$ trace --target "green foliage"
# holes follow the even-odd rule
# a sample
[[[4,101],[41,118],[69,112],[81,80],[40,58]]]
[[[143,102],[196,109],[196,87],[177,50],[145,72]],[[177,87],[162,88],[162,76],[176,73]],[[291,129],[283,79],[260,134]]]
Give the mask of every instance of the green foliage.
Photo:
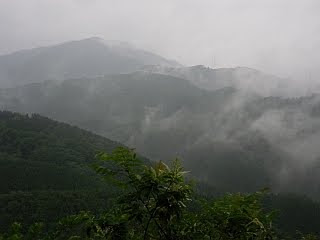
[[[101,150],[110,152],[120,144],[72,126],[54,121],[36,114],[25,115],[0,110],[0,231],[7,230],[13,221],[21,222],[23,230],[33,222],[42,221],[51,227],[57,221],[65,216],[77,213],[81,210],[89,210],[96,213],[105,209],[110,198],[116,193],[116,189],[100,179],[95,172],[89,165],[95,161],[95,154]]]
[[[198,207],[192,207],[194,196],[192,193],[192,185],[186,182],[185,177],[186,172],[182,168],[178,160],[174,161],[171,167],[168,166],[161,161],[153,167],[140,165],[134,152],[124,148],[120,148],[111,154],[101,154],[98,156],[102,163],[108,163],[106,168],[101,164],[95,166],[96,171],[111,180],[118,185],[126,186],[126,192],[118,199],[117,207],[121,215],[126,221],[128,232],[127,238],[132,239],[249,239],[273,239],[274,235],[272,225],[273,214],[263,212],[261,204],[262,191],[252,195],[238,194],[228,195],[220,199],[211,202],[204,200],[198,201]]]
[[[279,230],[285,234],[288,234],[292,236],[296,235],[295,232],[297,230],[302,233],[313,233],[320,236],[319,220],[320,216],[320,207],[319,202],[309,199],[308,197],[295,194],[270,194],[263,199],[264,208],[269,210],[273,209],[277,211],[278,215],[275,220],[275,224]]]
[[[310,234],[305,235],[303,237],[303,234],[301,240],[319,240],[319,239],[316,235]]]
[[[51,229],[55,228],[56,222],[62,218],[67,216],[76,214],[83,210],[84,211],[90,211],[95,214],[102,213],[112,205],[112,198],[117,195],[117,191],[114,191],[110,188],[105,191],[86,191],[82,190],[78,191],[44,191],[36,192],[38,191],[26,192],[13,192],[6,194],[0,194],[0,231],[6,231],[13,221],[22,223],[24,232],[25,228],[35,222],[45,222],[45,229]]]
[[[193,185],[184,178],[186,174],[177,159],[169,166],[162,162],[152,165],[143,163],[133,150],[121,147],[111,153],[97,153],[98,162],[94,162],[94,156],[98,150],[111,152],[118,144],[71,126],[59,123],[37,115],[28,116],[7,112],[0,112],[0,231],[6,233],[0,236],[0,240],[23,239],[177,239],[274,239],[276,231],[279,239],[316,239],[319,234],[318,220],[319,216],[319,204],[302,197],[267,195],[259,192],[254,194],[232,194],[213,200],[211,194],[204,194],[207,199],[201,199],[198,194],[199,190],[203,193],[202,185],[193,190]],[[279,216],[274,222],[271,209],[279,209]],[[108,182],[102,181],[88,165],[93,165],[93,169]],[[295,234],[295,230],[300,230],[304,234]],[[264,200],[264,210],[261,204],[262,196]],[[11,222],[21,222],[21,224],[15,223],[10,227]],[[309,232],[317,235],[303,235]],[[117,194],[118,198],[111,200]]]
[[[7,234],[0,235],[0,240],[32,240],[39,239],[45,240],[50,238],[49,236],[45,236],[43,229],[43,223],[36,223],[32,224],[26,232],[23,232],[23,229],[21,224],[16,222],[12,224],[10,229]]]
[[[105,188],[104,183],[97,178],[94,172],[87,166],[94,161],[94,155],[100,150],[111,152],[119,144],[72,126],[54,121],[38,115],[23,115],[15,113],[0,111],[0,162],[2,167],[0,169],[0,193],[7,193],[11,191],[48,190],[73,190],[99,188]]]
[[[274,212],[264,212],[262,205],[262,199],[265,195],[265,191],[249,194],[228,194],[223,197],[213,200],[202,199],[194,195],[192,185],[184,179],[186,173],[177,159],[169,167],[161,161],[153,166],[143,165],[133,150],[120,147],[110,154],[102,153],[97,155],[99,162],[94,165],[94,169],[105,178],[110,180],[118,186],[124,187],[116,201],[109,210],[99,214],[94,214],[90,212],[82,212],[64,218],[58,222],[54,231],[43,231],[43,224],[39,223],[34,224],[25,231],[19,223],[14,223],[8,232],[0,236],[0,240],[41,239],[74,239],[110,239],[129,239],[134,240],[138,239],[151,240],[214,239],[256,240],[285,239],[278,238],[273,227]],[[301,235],[296,239],[307,240],[313,240],[318,238],[314,235]]]
[[[106,180],[110,181],[118,186],[124,187],[128,187],[132,182],[133,180],[139,176],[134,174],[140,170],[141,170],[142,166],[140,161],[137,157],[136,153],[129,149],[123,147],[119,147],[112,152],[112,154],[105,153],[101,153],[96,156],[100,161],[99,163],[93,164],[93,168],[94,168],[96,172],[103,176]]]
[[[95,167],[96,171],[106,177],[106,176],[118,185],[126,186],[128,190],[124,194],[118,201],[118,206],[121,211],[123,216],[127,218],[128,223],[131,227],[130,233],[134,239],[138,234],[141,238],[148,239],[155,239],[157,235],[164,239],[178,239],[173,227],[180,223],[187,203],[190,199],[192,190],[189,184],[185,184],[184,177],[185,172],[182,171],[182,168],[178,160],[174,161],[171,168],[162,162],[157,163],[154,167],[146,166],[141,165],[134,152],[124,148],[119,148],[112,155],[105,154],[99,155],[99,159],[104,162],[113,162],[114,166],[110,169],[100,165]]]
[[[177,159],[169,167],[161,161],[153,166],[144,166],[133,151],[125,148],[119,148],[110,154],[102,153],[98,155],[99,163],[93,166],[97,172],[118,186],[124,187],[121,195],[117,199],[114,205],[106,212],[100,215],[84,212],[66,217],[59,222],[54,232],[46,237],[53,239],[149,239],[165,239],[169,240],[190,239],[237,239],[241,240],[248,239],[273,239],[272,214],[263,213],[260,203],[262,193],[247,195],[239,194],[229,195],[214,201],[198,200],[194,197],[192,184],[185,180],[185,172]],[[40,227],[33,226],[32,231],[28,231],[23,236],[19,227],[15,226],[16,231],[10,232],[8,236],[21,237],[16,239],[26,239],[29,233],[38,234]]]
[[[206,201],[202,202],[202,208],[199,214],[197,214],[195,226],[196,233],[208,239],[273,239],[274,237],[272,223],[274,216],[273,212],[267,213],[263,212],[260,202],[263,195],[260,191],[254,194],[229,194],[219,199],[212,202],[208,202]]]

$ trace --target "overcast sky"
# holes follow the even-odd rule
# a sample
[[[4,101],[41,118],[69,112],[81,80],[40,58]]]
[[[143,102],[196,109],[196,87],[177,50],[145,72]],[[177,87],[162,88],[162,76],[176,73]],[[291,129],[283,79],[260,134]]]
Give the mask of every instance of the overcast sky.
[[[211,66],[214,58],[217,67],[246,66],[256,68],[285,77],[299,75],[302,79],[307,75],[315,79],[320,70],[320,0],[0,0],[0,55],[17,50],[96,36],[111,40],[120,40],[129,42],[140,48],[155,52],[165,57],[177,60],[183,64],[190,65],[201,64]]]

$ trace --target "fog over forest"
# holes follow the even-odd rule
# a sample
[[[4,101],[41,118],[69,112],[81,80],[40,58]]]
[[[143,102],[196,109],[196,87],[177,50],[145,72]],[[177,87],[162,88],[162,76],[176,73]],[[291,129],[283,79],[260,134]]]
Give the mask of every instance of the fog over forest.
[[[296,194],[316,202],[320,200],[320,0],[264,0],[260,1],[246,0],[165,0],[161,1],[139,0],[135,1],[113,0],[47,0],[9,1],[3,0],[0,4],[0,159],[5,167],[0,172],[0,208],[1,214],[1,201],[16,191],[58,191],[73,190],[86,191],[103,186],[88,167],[98,150],[112,151],[118,144],[132,148],[147,162],[162,161],[166,163],[177,157],[190,172],[190,176],[218,195],[228,192],[254,192],[266,187],[274,194]],[[14,180],[15,171],[19,171],[18,178]],[[61,179],[55,178],[60,171]]]

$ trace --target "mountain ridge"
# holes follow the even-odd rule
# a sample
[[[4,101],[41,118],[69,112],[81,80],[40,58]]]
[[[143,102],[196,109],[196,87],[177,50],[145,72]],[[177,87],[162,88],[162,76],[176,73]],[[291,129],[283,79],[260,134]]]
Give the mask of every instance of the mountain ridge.
[[[69,78],[88,77],[98,76],[108,74],[115,74],[131,72],[137,70],[146,64],[153,64],[171,66],[182,66],[175,61],[166,59],[156,54],[143,50],[134,47],[129,44],[117,41],[108,41],[98,38],[87,38],[87,39],[72,41],[49,46],[23,50],[0,56],[0,87],[11,87],[36,82],[40,82],[51,79],[56,80],[61,80]]]
[[[270,186],[277,191],[288,191],[303,192],[307,183],[315,185],[319,178],[317,171],[307,174],[319,162],[320,152],[316,144],[320,130],[320,100],[319,96],[288,99],[276,97],[265,97],[244,94],[242,91],[229,87],[211,91],[202,89],[183,79],[167,75],[139,72],[127,74],[112,75],[96,78],[73,79],[60,82],[47,82],[0,90],[0,108],[20,112],[35,112],[57,120],[67,122],[135,148],[142,154],[154,160],[168,160],[178,156],[183,158],[186,166],[198,177],[202,180],[219,185],[228,191],[253,191],[265,186]],[[315,186],[308,194],[318,198],[320,193]],[[240,180],[256,178],[260,181],[248,181],[244,186]],[[236,171],[230,178],[228,171]],[[305,166],[301,168],[302,161]],[[236,170],[231,166],[237,166]]]
[[[273,96],[282,96],[289,97],[298,95],[302,97],[306,93],[298,90],[289,85],[291,84],[290,79],[281,78],[271,74],[268,74],[262,71],[253,68],[237,66],[237,67],[210,68],[203,65],[198,65],[183,67],[172,67],[148,65],[141,68],[141,71],[164,74],[183,78],[191,82],[198,87],[208,90],[216,90],[225,87],[231,87],[254,94],[257,94],[264,97]]]

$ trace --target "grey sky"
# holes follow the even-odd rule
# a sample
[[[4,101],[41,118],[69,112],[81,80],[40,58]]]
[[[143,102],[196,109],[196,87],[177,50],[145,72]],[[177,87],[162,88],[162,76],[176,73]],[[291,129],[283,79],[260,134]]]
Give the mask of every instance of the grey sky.
[[[0,0],[0,54],[4,54],[15,50],[57,43],[65,41],[98,36],[106,39],[127,41],[141,48],[152,51],[169,58],[175,59],[184,64],[189,65],[199,64],[212,65],[213,55],[218,67],[245,66],[256,68],[285,77],[299,74],[303,80],[305,75],[309,75],[314,79],[320,71],[320,27],[320,0],[315,0]]]

